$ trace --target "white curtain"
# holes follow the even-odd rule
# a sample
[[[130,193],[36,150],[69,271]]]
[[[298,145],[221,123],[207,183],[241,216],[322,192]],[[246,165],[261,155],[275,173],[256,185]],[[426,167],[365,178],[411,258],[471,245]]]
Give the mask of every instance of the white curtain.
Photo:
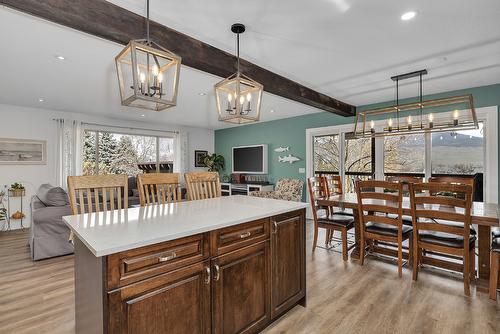
[[[65,189],[67,188],[67,177],[73,175],[81,175],[81,121],[62,119],[55,120],[57,125],[56,170],[56,179],[59,186]]]
[[[182,175],[189,170],[188,155],[188,139],[186,131],[181,131],[176,134],[174,141],[174,156],[175,154],[174,163],[174,172],[179,173]],[[181,183],[183,182],[183,178],[181,176]]]

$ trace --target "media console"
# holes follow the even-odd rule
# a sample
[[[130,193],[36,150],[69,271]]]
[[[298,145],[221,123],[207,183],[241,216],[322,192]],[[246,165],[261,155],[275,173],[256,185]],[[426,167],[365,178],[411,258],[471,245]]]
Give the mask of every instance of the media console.
[[[248,195],[252,191],[273,191],[273,184],[244,183],[221,183],[221,190],[222,196],[239,195]]]

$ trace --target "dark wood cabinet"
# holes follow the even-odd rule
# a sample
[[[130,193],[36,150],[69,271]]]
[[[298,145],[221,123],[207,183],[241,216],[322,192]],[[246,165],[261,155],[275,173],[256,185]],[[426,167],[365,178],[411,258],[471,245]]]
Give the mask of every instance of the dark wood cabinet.
[[[109,293],[108,297],[109,307],[109,333],[137,334],[150,333],[210,333],[211,322],[210,291],[209,261],[206,261],[132,284]]]
[[[75,240],[75,266],[76,333],[148,334],[165,333],[196,333],[209,334],[258,333],[278,317],[298,303],[305,304],[305,210],[299,210],[277,216],[265,218],[199,234],[121,252],[102,257],[95,257],[79,239]]]
[[[305,220],[304,213],[300,211],[277,216],[272,218],[271,249],[271,264],[272,268],[271,289],[271,293],[272,317],[274,318],[284,313],[293,306],[305,296]]]
[[[264,241],[218,257],[212,260],[212,267],[213,333],[227,334],[232,333],[254,333],[265,326],[270,321],[270,290],[269,286],[270,278],[270,268],[269,241]]]

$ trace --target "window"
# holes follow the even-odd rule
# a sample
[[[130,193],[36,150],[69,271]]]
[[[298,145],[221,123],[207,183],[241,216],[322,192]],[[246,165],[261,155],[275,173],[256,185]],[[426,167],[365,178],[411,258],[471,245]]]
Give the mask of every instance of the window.
[[[339,172],[339,135],[327,135],[323,136],[314,137],[313,141],[314,159],[314,166],[315,174],[327,173],[338,174]]]
[[[344,192],[355,192],[355,181],[359,179],[365,180],[371,178],[374,172],[374,161],[375,157],[374,152],[375,147],[374,146],[375,140],[370,138],[365,138],[361,139],[345,139],[345,148],[344,161],[345,165]]]
[[[86,130],[84,131],[83,154],[83,175],[112,174],[119,174],[136,175],[140,173],[154,172],[158,171],[163,172],[172,172],[173,168],[173,138],[143,135],[136,135]]]
[[[423,176],[425,172],[425,136],[422,134],[411,134],[413,135],[396,136],[384,137],[384,172],[386,175],[395,174],[418,174]]]
[[[473,175],[479,173],[483,173],[484,169],[484,151],[483,122],[479,123],[479,129],[454,132],[432,133],[431,163],[432,169],[432,174],[444,174],[467,175]]]
[[[498,107],[486,107],[476,109],[476,115],[479,121],[479,129],[471,130],[415,134],[361,139],[351,139],[349,135],[353,128],[352,124],[331,126],[306,130],[307,139],[307,176],[329,173],[340,174],[343,180],[344,192],[354,192],[355,180],[360,179],[394,177],[418,177],[424,179],[434,176],[442,176],[449,175],[475,178],[474,200],[483,200],[492,203],[498,203]],[[384,121],[375,121],[375,127],[385,126]]]

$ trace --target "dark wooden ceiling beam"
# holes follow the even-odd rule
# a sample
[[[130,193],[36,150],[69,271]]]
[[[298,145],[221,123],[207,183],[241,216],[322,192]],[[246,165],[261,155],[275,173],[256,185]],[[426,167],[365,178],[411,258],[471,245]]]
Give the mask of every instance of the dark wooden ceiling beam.
[[[0,0],[0,4],[80,31],[122,44],[127,44],[130,40],[141,38],[145,35],[145,18],[139,15],[104,0]],[[236,71],[236,60],[235,56],[156,22],[151,22],[151,36],[154,41],[182,57],[182,64],[223,78],[228,76]],[[292,100],[343,116],[354,116],[357,109],[353,106],[318,92],[242,59],[241,64],[241,72],[263,84],[265,91]]]

